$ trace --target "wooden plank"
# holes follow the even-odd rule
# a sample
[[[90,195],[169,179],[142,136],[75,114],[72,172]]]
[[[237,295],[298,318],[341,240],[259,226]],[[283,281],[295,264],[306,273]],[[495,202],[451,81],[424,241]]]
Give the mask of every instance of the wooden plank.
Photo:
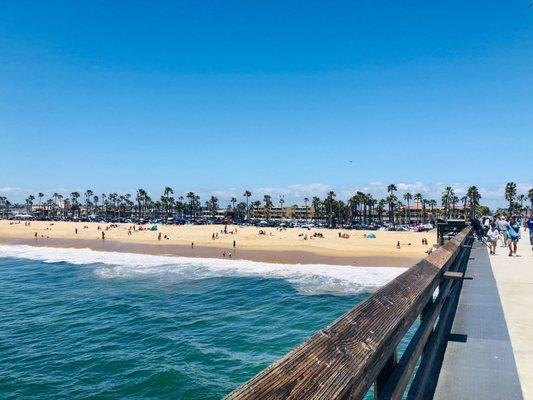
[[[443,274],[443,278],[448,279],[458,280],[462,280],[464,277],[464,273],[460,272],[447,271]]]
[[[467,227],[460,233],[424,259],[380,289],[372,296],[336,320],[331,325],[315,334],[309,339],[227,396],[227,400],[259,399],[264,400],[287,399],[355,399],[362,398],[391,357],[396,347],[407,331],[429,301],[440,282],[442,274],[447,270],[456,258],[460,248],[471,228]]]

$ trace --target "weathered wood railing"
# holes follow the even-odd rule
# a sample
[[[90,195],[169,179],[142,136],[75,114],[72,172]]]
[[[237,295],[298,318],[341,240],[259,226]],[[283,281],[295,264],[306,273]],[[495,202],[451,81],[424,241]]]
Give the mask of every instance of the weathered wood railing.
[[[455,312],[473,239],[470,235],[471,228],[467,227],[451,240],[380,289],[376,293],[306,341],[227,396],[227,400],[261,399],[362,399],[374,385],[375,399],[402,399],[409,384],[408,399],[428,399],[432,397],[451,325]],[[397,360],[397,346],[417,320],[421,321],[399,360]]]

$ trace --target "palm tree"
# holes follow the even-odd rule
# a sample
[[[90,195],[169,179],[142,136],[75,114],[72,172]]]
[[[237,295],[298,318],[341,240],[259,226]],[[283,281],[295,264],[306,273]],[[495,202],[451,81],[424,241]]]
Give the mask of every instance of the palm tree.
[[[406,214],[406,218],[407,224],[411,225],[410,224],[410,219],[411,221],[410,214],[410,208],[409,210],[410,205],[410,201],[413,197],[411,193],[407,192],[403,195],[404,200],[407,202]]]
[[[451,216],[449,214],[450,210],[450,204],[451,200],[454,195],[454,191],[452,187],[448,185],[442,195],[442,203],[444,207],[445,215],[447,219]]]
[[[38,196],[39,202],[39,214],[42,215],[42,199],[44,196],[45,195],[41,192],[39,192],[37,196]]]
[[[452,207],[452,216],[453,218],[457,218],[456,207],[457,202],[458,204],[459,199],[455,194],[451,197],[450,202],[450,203]]]
[[[168,186],[164,188],[163,197],[161,198],[163,205],[164,205],[167,218],[169,217],[174,204],[174,198],[171,196],[175,193],[174,192],[172,188]]]
[[[80,196],[79,192],[71,192],[70,196],[71,198],[71,204],[72,216],[76,215],[75,214],[75,211],[77,211],[79,218],[79,207],[78,200]]]
[[[509,213],[511,214],[513,211],[513,203],[516,196],[517,189],[517,185],[514,182],[510,182],[506,184],[505,191],[505,198],[509,203]]]
[[[393,226],[395,226],[394,211],[395,206],[397,202],[397,198],[395,195],[391,194],[387,197],[387,199],[386,200],[389,206],[389,222],[391,222]]]
[[[468,196],[466,195],[460,199],[462,202],[463,213],[463,217],[466,222],[467,219],[467,206]]]
[[[254,219],[256,217],[255,212],[255,210],[259,210],[260,206],[261,206],[261,202],[259,200],[255,200],[257,201],[252,202],[251,207],[254,212],[253,211],[253,215]]]
[[[435,215],[434,211],[436,206],[437,206],[437,201],[433,199],[432,199],[428,201],[428,205],[430,206],[430,209],[432,221],[435,221]]]
[[[218,210],[218,201],[217,197],[213,196],[212,195],[208,203],[208,209],[210,209],[212,217],[215,218],[217,214]]]
[[[28,214],[31,214],[33,203],[33,202],[35,198],[33,195],[28,196],[28,197],[25,202],[26,204],[26,209]]]
[[[386,201],[383,199],[381,199],[377,204],[376,211],[377,211],[380,224],[382,223],[382,217],[384,210],[385,212],[385,207]]]
[[[321,201],[319,197],[314,196],[313,198],[312,196],[312,204],[314,211],[314,213],[315,221],[318,222],[320,218],[321,214]]]
[[[394,207],[396,203],[397,199],[394,195],[394,191],[397,191],[397,188],[395,184],[389,184],[387,187],[387,191],[389,194],[388,198],[387,196],[387,201],[389,204],[389,221],[392,221],[393,227],[395,223],[394,220]]]
[[[91,198],[93,195],[93,191],[89,189],[85,191],[84,196],[85,194],[86,211],[86,215],[88,216],[90,212]]]
[[[371,223],[372,221],[372,209],[376,202],[377,201],[373,198],[372,194],[369,193],[365,195],[365,206],[368,207],[367,216],[368,216],[367,221],[367,223]]]
[[[264,205],[267,221],[270,220],[271,210],[271,209],[273,205],[272,200],[270,195],[264,195],[263,200],[265,207]]]
[[[252,195],[252,194],[249,190],[245,190],[243,196],[246,197],[246,214],[246,218],[248,221],[250,217],[249,214],[249,199]]]
[[[329,223],[329,227],[331,227],[332,226],[334,199],[336,195],[334,191],[329,191],[331,192],[328,192],[327,196],[324,202],[328,215]]]
[[[284,196],[282,195],[280,195],[279,201],[281,212],[280,219],[283,219],[284,217],[284,211],[283,207],[284,201],[285,203]]]
[[[479,205],[479,201],[481,198],[481,196],[476,186],[472,186],[468,188],[467,192],[467,196],[469,200],[470,206],[470,208],[471,218],[475,218],[476,210]]]
[[[517,196],[517,199],[519,203],[520,207],[520,215],[522,215],[523,209],[523,203],[526,196],[523,194],[521,194]]]
[[[414,199],[416,203],[416,209],[420,217],[420,204],[421,204],[423,200],[423,196],[419,193],[417,193],[414,195]],[[417,219],[416,221],[418,222],[419,220]]]
[[[139,217],[139,219],[144,217],[144,211],[145,211],[148,198],[148,194],[147,193],[144,189],[141,188],[137,190],[135,199],[137,203],[138,219]],[[111,196],[110,194],[110,198],[111,200]]]
[[[232,209],[234,213],[235,211],[235,205],[237,201],[238,200],[234,197],[231,197],[230,201],[232,205]]]

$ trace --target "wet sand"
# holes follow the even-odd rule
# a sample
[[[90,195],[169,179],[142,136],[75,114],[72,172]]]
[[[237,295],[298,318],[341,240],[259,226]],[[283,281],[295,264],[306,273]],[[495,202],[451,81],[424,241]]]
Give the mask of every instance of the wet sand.
[[[108,240],[84,239],[57,239],[47,238],[25,239],[14,239],[0,238],[1,244],[27,245],[41,247],[74,248],[86,248],[98,251],[102,251],[159,255],[190,257],[229,259],[228,252],[232,254],[231,259],[241,259],[260,262],[291,264],[315,264],[338,265],[368,266],[409,267],[415,264],[420,259],[404,257],[369,256],[352,257],[348,256],[326,256],[303,251],[280,251],[233,249],[211,247],[191,246],[181,245],[130,243]],[[221,256],[224,251],[227,257]]]

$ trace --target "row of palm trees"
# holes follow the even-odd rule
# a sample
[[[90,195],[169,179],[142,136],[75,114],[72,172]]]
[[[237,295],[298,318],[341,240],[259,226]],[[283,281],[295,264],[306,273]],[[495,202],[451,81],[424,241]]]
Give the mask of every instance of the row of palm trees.
[[[174,190],[170,187],[165,187],[159,199],[152,199],[146,190],[141,188],[136,191],[135,195],[111,193],[95,194],[93,190],[88,189],[83,194],[73,191],[68,197],[55,192],[49,199],[44,200],[45,195],[40,192],[37,196],[29,195],[25,201],[26,212],[32,213],[37,200],[36,215],[41,216],[69,216],[77,217],[92,215],[111,217],[134,216],[141,218],[180,216],[194,219],[201,215],[217,216],[222,211],[231,215],[235,220],[247,220],[260,215],[270,219],[274,205],[271,195],[264,195],[262,200],[251,201],[252,192],[246,189],[243,194],[243,201],[238,201],[236,197],[231,198],[226,208],[221,210],[217,196],[211,196],[202,204],[198,195],[190,191],[184,196],[174,197]],[[305,216],[308,220],[311,215],[317,221],[327,222],[330,226],[348,223],[368,224],[383,221],[385,216],[391,224],[418,222],[425,223],[434,219],[467,218],[488,212],[488,208],[480,206],[481,196],[476,186],[469,187],[466,194],[459,198],[451,186],[446,187],[441,195],[441,208],[435,199],[427,199],[420,193],[406,192],[398,196],[396,184],[389,184],[387,188],[387,197],[377,200],[372,194],[359,191],[345,201],[337,199],[336,192],[330,191],[322,200],[317,196],[304,198]],[[509,204],[508,213],[514,213],[525,210],[524,203],[527,198],[533,209],[533,188],[526,195],[517,193],[517,185],[511,181],[505,187],[505,197]],[[5,197],[0,197],[0,215],[6,217],[14,205]],[[280,196],[279,203],[283,212],[284,198]]]
[[[529,210],[533,210],[533,189],[529,189],[527,194],[518,194],[517,184],[513,182],[508,182],[505,187],[504,195],[509,204],[507,211],[510,214],[522,214],[527,210],[528,206],[524,206],[524,202],[527,200],[529,201]]]

